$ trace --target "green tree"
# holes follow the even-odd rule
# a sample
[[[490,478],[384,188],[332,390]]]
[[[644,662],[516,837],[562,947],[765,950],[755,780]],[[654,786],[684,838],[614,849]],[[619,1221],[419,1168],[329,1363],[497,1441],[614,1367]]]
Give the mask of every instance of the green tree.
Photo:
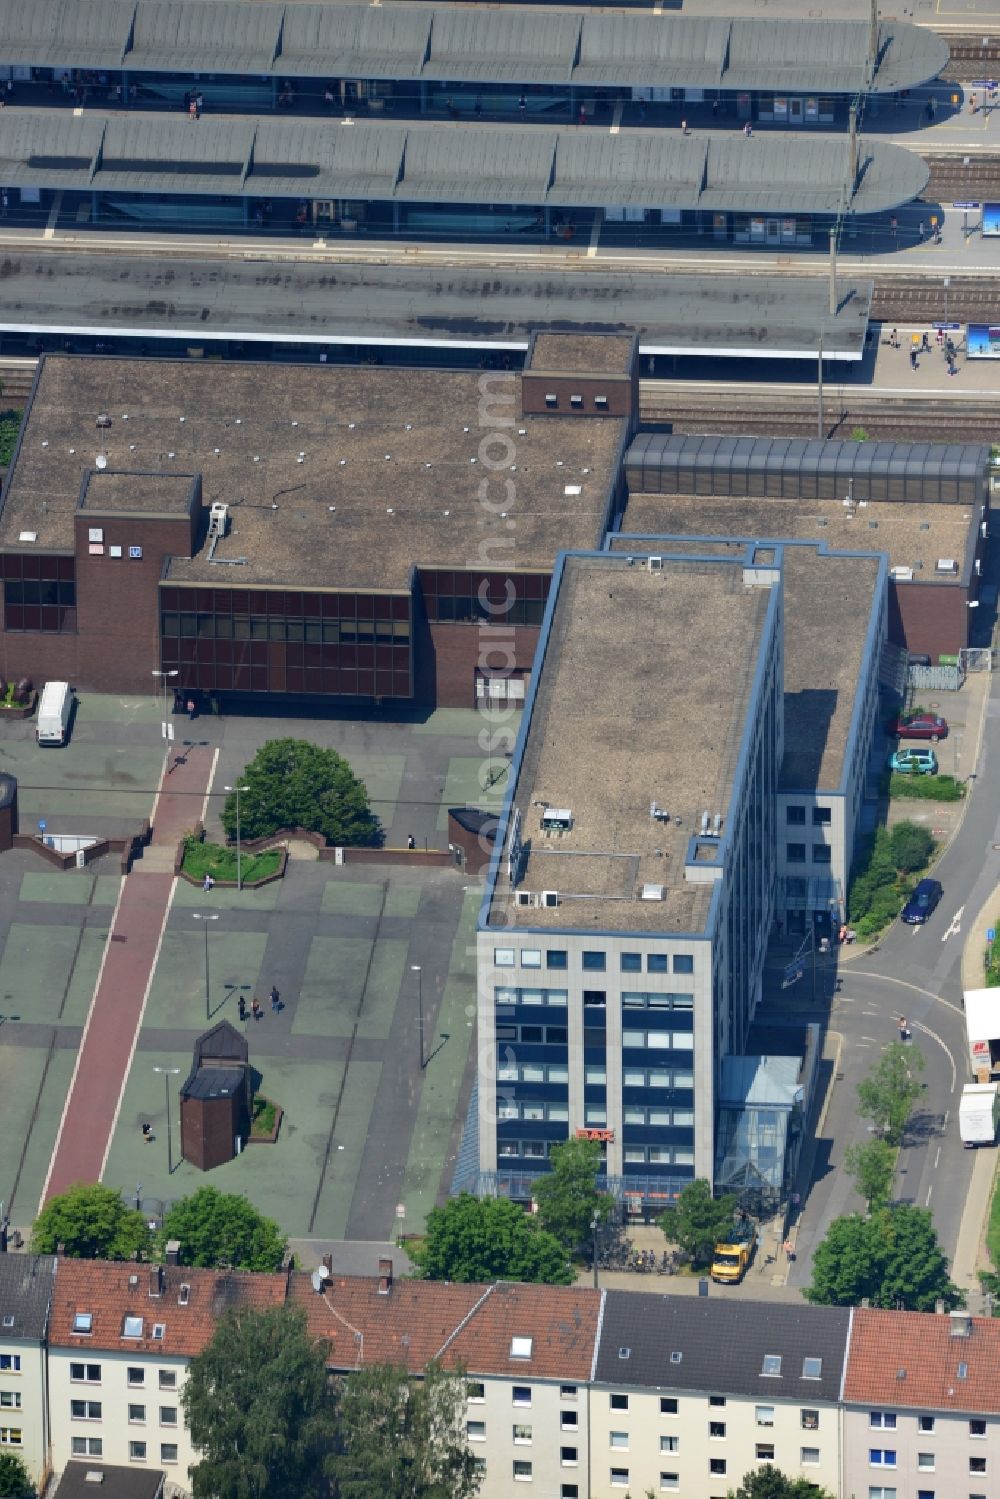
[[[304,1309],[286,1306],[231,1312],[217,1324],[211,1343],[192,1360],[181,1399],[193,1443],[200,1455],[192,1473],[194,1499],[319,1499],[329,1494],[328,1457],[337,1427],[327,1379],[324,1345],[308,1334]]]
[[[835,1219],[814,1254],[812,1285],[805,1291],[806,1300],[819,1305],[856,1306],[866,1297],[873,1306],[932,1312],[940,1299],[949,1307],[962,1305],[965,1299],[949,1278],[949,1265],[939,1244],[929,1211],[905,1204],[882,1208],[868,1217],[855,1214]]]
[[[24,1462],[17,1454],[9,1452],[0,1453],[0,1499],[26,1499],[35,1495],[36,1491]]]
[[[331,1465],[337,1499],[473,1499],[482,1481],[466,1438],[467,1383],[461,1371],[447,1371],[432,1362],[419,1379],[403,1369],[384,1365],[367,1366],[340,1383],[337,1414],[337,1440]]]
[[[34,1222],[30,1246],[35,1253],[53,1254],[60,1248],[69,1257],[120,1260],[137,1259],[150,1248],[151,1237],[145,1217],[141,1212],[127,1206],[117,1191],[99,1184],[78,1184],[49,1200]]]
[[[931,833],[924,827],[909,821],[904,821],[897,824],[892,830],[889,836],[890,851],[896,869],[903,873],[912,873],[925,867],[933,854],[935,843]]]
[[[789,1478],[776,1467],[770,1464],[766,1464],[761,1467],[746,1473],[737,1489],[729,1491],[728,1499],[833,1499],[828,1492],[803,1477]]]
[[[167,1215],[156,1241],[160,1254],[168,1240],[179,1240],[181,1264],[203,1267],[225,1266],[254,1271],[274,1271],[280,1269],[287,1247],[287,1241],[276,1222],[260,1213],[245,1196],[222,1192],[212,1186],[205,1186],[176,1202]]]
[[[695,1179],[682,1190],[675,1205],[664,1212],[657,1221],[666,1238],[690,1255],[694,1264],[702,1265],[710,1262],[715,1244],[721,1241],[732,1228],[737,1204],[735,1196],[730,1194],[714,1199],[707,1179]]]
[[[569,1285],[574,1277],[564,1247],[552,1234],[546,1232],[518,1206],[505,1198],[478,1198],[469,1193],[462,1193],[428,1213],[425,1238],[410,1250],[410,1256],[424,1278],[457,1282],[485,1282],[499,1279]]]
[[[330,844],[360,846],[379,844],[382,835],[379,820],[371,811],[364,782],[355,775],[347,761],[337,753],[304,740],[285,738],[266,742],[240,775],[240,837],[254,839],[282,829],[299,827],[322,834]],[[236,836],[236,795],[228,794],[220,819],[229,838]]]
[[[541,1228],[554,1236],[568,1253],[573,1254],[592,1240],[592,1225],[595,1215],[600,1223],[606,1222],[613,1211],[613,1202],[609,1195],[597,1191],[596,1180],[602,1165],[600,1143],[585,1139],[569,1139],[552,1147],[550,1154],[550,1171],[539,1177],[534,1185],[534,1195],[538,1208],[538,1217]]]
[[[853,1178],[859,1195],[864,1199],[869,1213],[888,1204],[895,1172],[896,1152],[885,1140],[873,1139],[864,1144],[856,1144],[849,1147],[844,1156],[844,1171]]]
[[[911,1045],[903,1042],[894,1042],[885,1047],[876,1067],[857,1087],[860,1115],[872,1120],[890,1144],[899,1145],[915,1101],[923,1089],[918,1077],[925,1065],[923,1055]]]

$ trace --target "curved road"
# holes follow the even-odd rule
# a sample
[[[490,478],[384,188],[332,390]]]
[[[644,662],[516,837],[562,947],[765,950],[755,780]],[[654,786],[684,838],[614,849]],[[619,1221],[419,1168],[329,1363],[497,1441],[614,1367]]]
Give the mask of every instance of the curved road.
[[[923,1100],[917,1106],[900,1159],[896,1185],[896,1199],[931,1208],[944,1251],[953,1259],[975,1156],[961,1147],[957,1130],[958,1097],[969,1078],[960,963],[965,935],[982,906],[993,896],[1000,878],[1000,777],[993,773],[1000,754],[1000,689],[994,679],[990,684],[981,750],[962,825],[934,872],[944,886],[944,897],[927,927],[908,928],[896,922],[876,949],[841,964],[840,985],[829,1015],[829,1029],[843,1037],[839,1069],[828,1114],[817,1145],[814,1175],[799,1223],[796,1263],[791,1267],[789,1282],[800,1286],[810,1281],[812,1250],[822,1238],[831,1219],[860,1205],[850,1181],[840,1169],[846,1147],[871,1137],[867,1122],[857,1116],[855,1088],[887,1042],[898,1039],[898,1018],[903,1013],[925,1062]],[[805,1011],[802,1018],[822,1018]]]

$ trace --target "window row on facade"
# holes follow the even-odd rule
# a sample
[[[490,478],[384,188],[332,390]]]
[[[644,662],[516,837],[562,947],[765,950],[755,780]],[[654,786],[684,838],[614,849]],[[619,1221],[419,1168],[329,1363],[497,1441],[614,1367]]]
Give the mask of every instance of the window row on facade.
[[[694,955],[678,953],[626,951],[619,954],[619,967],[621,972],[641,972],[645,961],[645,971],[649,973],[670,973],[689,976],[694,973]],[[533,969],[544,967],[551,971],[566,971],[569,966],[567,949],[549,949],[544,952],[537,948],[498,947],[494,949],[494,964],[497,968],[518,966]],[[580,966],[586,971],[605,971],[604,953],[583,952]]]
[[[375,619],[317,619],[287,618],[275,615],[255,617],[245,614],[222,614],[164,611],[161,617],[162,636],[192,639],[269,641],[322,645],[355,644],[408,646],[410,639],[409,620]],[[39,585],[34,586],[74,590],[75,585]]]

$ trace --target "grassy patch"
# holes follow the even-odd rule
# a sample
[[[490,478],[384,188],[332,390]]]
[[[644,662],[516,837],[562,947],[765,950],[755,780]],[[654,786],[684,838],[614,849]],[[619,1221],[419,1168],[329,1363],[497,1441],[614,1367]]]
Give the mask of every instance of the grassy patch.
[[[8,466],[11,460],[22,420],[23,411],[8,409],[0,412],[0,466]]]
[[[218,881],[235,881],[237,877],[237,862],[235,850],[191,837],[185,839],[185,850],[182,868],[184,873],[202,881],[207,873]],[[279,868],[282,852],[276,848],[256,854],[243,854],[240,861],[242,882],[246,883],[271,875]]]
[[[993,1193],[986,1237],[987,1247],[990,1259],[995,1269],[1000,1269],[1000,1180],[998,1180]]]
[[[1000,987],[1000,934],[997,934],[987,948],[984,962],[986,987]],[[994,929],[1000,933],[997,922],[994,922]],[[1000,1247],[1000,1240],[997,1245]]]
[[[966,793],[966,783],[957,781],[950,775],[936,775],[920,776],[892,773],[889,778],[888,792],[891,798],[933,800],[943,802],[954,802],[962,799]]]
[[[277,1104],[261,1095],[255,1095],[252,1108],[251,1137],[269,1137],[273,1134],[277,1117]]]

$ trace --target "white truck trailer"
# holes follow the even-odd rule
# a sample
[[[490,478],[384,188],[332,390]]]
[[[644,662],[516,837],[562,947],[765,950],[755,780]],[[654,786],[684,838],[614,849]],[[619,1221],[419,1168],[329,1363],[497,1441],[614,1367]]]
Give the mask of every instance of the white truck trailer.
[[[996,1083],[983,1084],[971,1084],[964,1087],[959,1107],[959,1127],[960,1137],[965,1148],[994,1144],[1000,1119],[1000,1086]]]

